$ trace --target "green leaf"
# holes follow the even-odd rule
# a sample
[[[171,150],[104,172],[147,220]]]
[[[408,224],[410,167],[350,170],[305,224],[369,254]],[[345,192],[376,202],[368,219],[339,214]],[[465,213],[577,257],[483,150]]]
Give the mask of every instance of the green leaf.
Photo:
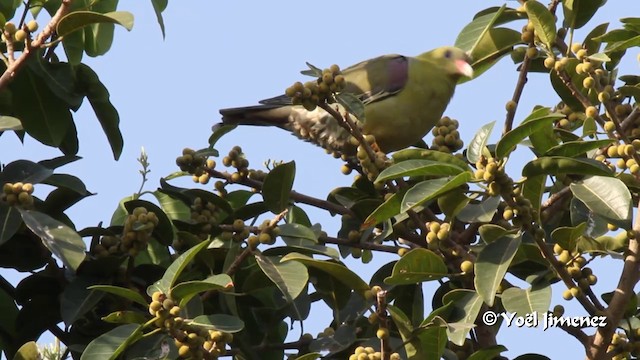
[[[349,113],[354,115],[360,122],[366,121],[365,116],[365,110],[363,102],[357,97],[354,94],[346,92],[341,92],[335,95],[336,99]]]
[[[522,172],[523,176],[552,175],[565,174],[586,175],[609,176],[615,175],[608,167],[601,162],[593,159],[579,158],[572,158],[557,156],[545,156],[531,161],[525,165]]]
[[[214,146],[220,138],[233,130],[238,126],[236,125],[227,125],[229,124],[217,123],[219,124],[215,124],[212,128],[212,133],[209,138],[208,142],[211,149],[213,149]]]
[[[592,29],[586,37],[583,43],[584,48],[586,49],[588,54],[594,54],[599,52],[601,45],[602,41],[598,40],[597,38],[602,35],[606,33],[609,23],[604,23],[599,25]]]
[[[224,314],[216,314],[212,315],[201,315],[196,317],[192,320],[191,324],[202,327],[207,329],[216,330],[228,333],[236,333],[240,331],[244,328],[244,322],[239,318],[235,316]]]
[[[595,53],[586,57],[589,59],[595,61],[603,62],[603,63],[611,61],[611,58],[604,53]]]
[[[484,224],[479,227],[479,234],[482,240],[487,244],[492,242],[504,236],[516,234],[518,230],[508,230],[498,225],[492,224]]]
[[[155,291],[160,291],[169,295],[169,291],[177,281],[180,275],[187,265],[191,262],[198,252],[207,247],[210,241],[203,241],[203,242],[189,249],[182,254],[169,266],[160,280],[148,287],[147,293],[150,297]]]
[[[101,320],[109,323],[118,324],[143,324],[148,321],[148,317],[141,312],[137,311],[115,311],[105,316],[101,317]]]
[[[453,302],[455,310],[453,311],[458,315],[455,323],[449,322],[447,332],[450,341],[457,345],[462,346],[464,343],[467,335],[473,326],[483,304],[482,299],[479,294],[475,291],[463,289],[457,289],[449,292],[444,295],[442,302],[446,304]]]
[[[325,261],[317,260],[307,256],[297,253],[290,253],[282,258],[279,262],[283,263],[289,261],[298,261],[308,267],[312,267],[325,273],[326,273],[345,285],[357,291],[362,292],[369,289],[369,285],[365,282],[356,274],[341,263],[333,261]]]
[[[86,246],[81,237],[72,229],[66,225],[52,218],[48,215],[40,212],[20,209],[21,216],[26,226],[36,235],[41,239],[44,245],[70,269],[74,271],[78,268],[85,258],[85,254]]]
[[[467,52],[472,52],[488,31],[492,28],[496,21],[504,11],[506,7],[506,3],[494,12],[475,17],[472,22],[466,25],[461,31],[457,37],[453,45]]]
[[[458,213],[457,218],[459,220],[467,223],[484,222],[492,221],[491,220],[496,212],[501,200],[500,196],[493,197],[489,197],[483,200],[478,203],[471,203],[466,206]]]
[[[456,176],[423,181],[410,188],[405,195],[402,201],[401,208],[401,212],[405,212],[413,208],[439,196],[440,195],[445,193],[471,181],[472,177],[470,172],[466,171]]]
[[[190,207],[183,202],[168,195],[158,190],[152,192],[158,201],[164,213],[172,220],[178,220],[188,222],[191,220],[191,212]]]
[[[7,116],[3,115],[1,116],[0,117],[0,131],[5,131],[9,130],[16,131],[24,130],[21,121],[17,118],[11,116]]]
[[[573,227],[560,227],[553,230],[551,234],[553,241],[561,245],[563,249],[568,249],[572,252],[576,247],[576,245],[579,238],[585,234],[585,230],[587,226],[586,222],[583,222]]]
[[[304,355],[297,357],[296,360],[316,360],[321,358],[322,357],[321,353],[315,352],[311,353],[308,353]]]
[[[496,292],[508,269],[514,257],[521,242],[521,237],[509,237],[505,236],[490,243],[482,249],[478,255],[475,265],[475,273],[474,284],[477,291],[487,305],[493,306],[495,296]]]
[[[165,28],[164,21],[162,15],[162,13],[166,8],[168,4],[168,0],[151,0],[157,20],[158,23],[160,27],[162,34],[164,40],[165,36]]]
[[[410,320],[407,316],[398,306],[388,305],[389,313],[404,343],[405,350],[407,355],[407,359],[413,360],[426,359],[434,359],[439,358],[446,344],[446,331],[444,327],[428,327],[424,329],[419,329],[418,335]],[[426,332],[430,333],[428,335],[424,333],[420,337],[420,332]],[[436,344],[430,343],[435,340]],[[434,329],[437,333],[432,333]]]
[[[476,78],[489,69],[499,60],[506,55],[512,52],[514,46],[522,43],[520,32],[506,28],[493,28],[488,31],[474,49],[471,54],[471,58],[473,59],[472,66],[474,70],[474,78]],[[472,79],[464,77],[458,83],[463,83]]]
[[[131,31],[133,24],[133,16],[130,12],[118,11],[102,14],[97,12],[87,11],[75,11],[68,14],[61,19],[57,25],[56,30],[58,36],[63,37],[88,25],[102,23],[108,23],[117,24],[122,26],[129,31]]]
[[[226,274],[217,274],[209,277],[203,280],[199,280],[182,282],[173,287],[170,292],[172,297],[180,301],[181,307],[185,304],[196,294],[207,291],[226,291],[232,289],[234,285],[230,276]]]
[[[286,209],[289,205],[289,199],[295,176],[296,165],[294,161],[291,162],[280,164],[268,173],[264,181],[262,194],[264,199],[265,204],[270,211],[276,214],[278,214]]]
[[[287,224],[283,224],[277,227],[280,229],[280,236],[285,237],[310,240],[316,244],[318,240],[317,235],[313,231],[313,230],[303,225],[294,223]]]
[[[372,212],[370,214],[361,225],[361,230],[371,227],[379,223],[383,222],[392,218],[401,213],[400,208],[402,203],[402,199],[406,193],[406,190],[402,190],[399,192],[394,194],[390,197],[382,204],[380,205]]]
[[[575,197],[582,201],[591,211],[606,218],[618,221],[626,222],[630,220],[631,210],[631,195],[628,189],[622,181],[616,178],[599,176],[591,176],[579,182],[575,182],[570,185],[570,188]]]
[[[521,315],[522,314],[544,314],[549,308],[551,301],[551,288],[549,284],[543,281],[537,281],[532,284],[532,286],[526,289],[522,289],[515,287],[507,288],[502,294],[502,304],[509,313]]]
[[[467,358],[467,360],[491,360],[499,357],[498,355],[503,352],[507,351],[507,347],[500,345],[496,345],[488,347],[476,351]]]
[[[53,173],[54,171],[40,164],[27,160],[16,160],[4,166],[3,170],[0,174],[0,180],[3,184],[9,182],[14,183],[19,182],[37,184],[49,178]]]
[[[534,0],[525,2],[524,7],[530,21],[534,24],[535,32],[537,34],[541,41],[545,43],[548,49],[552,49],[556,36],[556,27],[554,15],[549,10],[546,6]]]
[[[412,148],[401,150],[392,154],[395,163],[397,163],[411,159],[422,159],[431,160],[440,163],[445,163],[457,166],[462,169],[468,169],[469,167],[467,163],[462,159],[451,154],[433,150],[419,149]]]
[[[448,272],[447,267],[441,257],[429,250],[421,248],[417,248],[410,251],[397,261],[393,268],[391,276],[386,278],[384,282],[389,285],[404,285],[436,280],[446,277]]]
[[[0,202],[0,246],[13,237],[20,228],[22,224],[22,219],[16,207],[10,206],[4,202]]]
[[[412,160],[407,160],[392,165],[381,172],[376,179],[374,183],[382,183],[389,180],[410,176],[436,176],[441,177],[449,175],[455,176],[465,170],[454,165],[439,163],[431,160],[417,159]]]
[[[114,360],[131,344],[138,340],[142,337],[142,325],[134,324],[126,324],[111,330],[101,335],[90,342],[82,353],[81,360]]]
[[[171,221],[161,208],[155,204],[148,201],[137,199],[126,201],[123,205],[126,211],[123,215],[122,224],[124,220],[129,214],[133,213],[134,209],[140,207],[147,209],[147,211],[155,213],[158,219],[158,225],[154,227],[153,233],[154,237],[162,244],[166,246],[172,244],[175,235],[173,226]],[[136,222],[133,224],[139,224],[140,226],[144,226],[144,224],[140,224]],[[135,225],[132,230],[136,230]]]
[[[593,16],[596,12],[606,1],[600,0],[563,0],[562,2],[564,17],[564,21],[563,23],[566,28],[578,29],[584,26]]]
[[[605,49],[605,53],[609,53],[610,54],[616,52],[624,51],[632,47],[636,47],[640,46],[640,35],[638,35],[625,41],[618,42],[610,44]]]
[[[81,64],[76,67],[76,74],[79,90],[82,91],[89,101],[100,124],[109,142],[115,160],[119,159],[123,148],[123,138],[119,128],[120,119],[117,111],[110,101],[110,94],[97,75],[89,66]]]
[[[116,295],[132,301],[137,303],[145,307],[149,305],[145,298],[136,291],[126,288],[117,286],[107,285],[94,285],[89,287],[86,289],[100,291]]]
[[[604,140],[582,141],[569,141],[555,146],[547,150],[544,155],[549,156],[556,156],[573,157],[585,154],[589,151],[600,148],[606,146],[610,144],[615,140],[612,139],[602,139]]]
[[[469,162],[475,164],[479,160],[481,156],[494,127],[496,120],[482,126],[476,133],[469,144],[466,155]]]
[[[32,137],[45,145],[57,147],[61,145],[73,123],[73,118],[66,103],[59,99],[50,89],[44,80],[27,67],[23,69],[16,76],[10,87],[13,92],[13,108],[15,112],[13,115],[20,119],[25,131]]]
[[[42,181],[42,183],[56,187],[60,188],[64,188],[73,191],[79,195],[86,196],[93,195],[87,191],[86,187],[82,180],[73,175],[65,174],[53,174],[46,179]]]
[[[263,272],[278,288],[283,294],[289,303],[293,301],[305,288],[309,279],[307,268],[302,264],[298,262],[289,262],[279,263],[278,259],[260,255],[255,255],[256,262]]]
[[[41,358],[37,344],[33,340],[22,345],[18,350],[14,356],[12,360],[38,360]]]
[[[520,142],[532,134],[542,129],[554,121],[555,119],[564,118],[566,115],[559,113],[553,113],[537,118],[529,119],[505,134],[496,145],[495,153],[497,158],[503,158],[510,154],[516,146]]]
[[[82,318],[86,314],[94,309],[100,301],[104,297],[105,293],[91,290],[87,287],[93,283],[93,279],[89,279],[85,277],[77,277],[67,285],[60,296],[60,310],[61,316],[66,326],[72,326],[77,320]]]

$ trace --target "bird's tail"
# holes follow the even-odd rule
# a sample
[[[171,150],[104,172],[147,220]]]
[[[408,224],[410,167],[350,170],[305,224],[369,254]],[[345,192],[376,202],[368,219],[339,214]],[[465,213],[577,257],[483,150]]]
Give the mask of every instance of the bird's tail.
[[[219,111],[222,116],[222,123],[230,125],[247,125],[284,127],[289,121],[289,117],[291,110],[289,106],[273,105],[258,105],[254,106],[243,107],[223,109]]]

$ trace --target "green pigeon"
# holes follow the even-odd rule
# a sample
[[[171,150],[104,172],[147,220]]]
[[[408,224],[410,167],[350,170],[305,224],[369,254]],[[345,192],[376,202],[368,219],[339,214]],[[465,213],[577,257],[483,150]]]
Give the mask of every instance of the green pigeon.
[[[385,55],[361,62],[342,70],[346,85],[342,91],[352,93],[364,103],[364,119],[360,119],[363,133],[373,135],[380,150],[387,153],[399,150],[419,143],[426,134],[437,124],[453,95],[458,80],[463,76],[472,77],[473,73],[469,57],[463,50],[453,47],[440,47],[414,57],[409,57],[395,54]],[[293,105],[290,97],[283,95],[261,101],[261,105],[226,109],[220,110],[223,124],[274,126],[287,130],[302,139],[316,144],[332,152],[351,155],[355,154],[355,145],[350,141],[351,135],[329,113],[318,107],[310,112],[301,105]],[[344,109],[338,108],[341,114],[345,113]],[[339,105],[331,103],[332,108]]]

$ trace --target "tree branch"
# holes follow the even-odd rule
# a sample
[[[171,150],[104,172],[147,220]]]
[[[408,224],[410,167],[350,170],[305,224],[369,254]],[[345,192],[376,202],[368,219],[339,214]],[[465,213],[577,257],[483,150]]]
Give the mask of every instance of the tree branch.
[[[624,310],[629,302],[631,296],[635,296],[634,288],[640,277],[640,261],[639,257],[640,245],[638,241],[635,237],[630,238],[628,248],[619,282],[607,309],[604,311],[607,318],[607,326],[598,328],[593,338],[593,341],[587,354],[588,358],[594,360],[603,359],[611,342],[612,337],[624,313]],[[640,234],[640,212],[637,212],[634,221],[633,230],[636,234]]]
[[[72,0],[62,0],[60,7],[58,9],[49,22],[38,35],[35,39],[27,43],[20,57],[10,64],[0,78],[0,90],[3,90],[10,82],[14,80],[16,75],[21,68],[25,66],[27,59],[33,55],[38,48],[42,47],[45,42],[54,32],[59,22],[69,11]]]

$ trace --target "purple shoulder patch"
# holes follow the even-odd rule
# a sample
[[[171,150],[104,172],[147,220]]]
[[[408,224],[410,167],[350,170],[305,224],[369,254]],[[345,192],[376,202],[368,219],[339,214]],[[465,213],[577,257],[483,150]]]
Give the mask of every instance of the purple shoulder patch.
[[[389,89],[388,87],[387,91],[392,93],[401,90],[405,85],[408,79],[408,59],[403,56],[398,56],[390,60],[387,68],[389,74],[388,83]]]

